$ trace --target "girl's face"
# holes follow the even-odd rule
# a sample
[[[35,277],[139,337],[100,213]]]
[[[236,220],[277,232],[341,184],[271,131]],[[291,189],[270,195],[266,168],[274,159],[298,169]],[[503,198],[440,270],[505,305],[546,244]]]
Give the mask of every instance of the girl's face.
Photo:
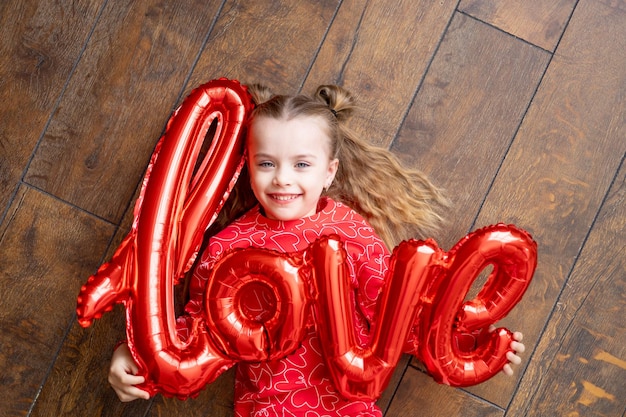
[[[268,218],[285,221],[298,219],[312,215],[316,212],[319,198],[324,188],[330,186],[338,169],[338,159],[331,159],[330,150],[330,140],[325,132],[322,119],[308,116],[301,116],[290,120],[285,120],[266,117],[259,117],[252,121],[248,139],[248,163],[252,189]]]

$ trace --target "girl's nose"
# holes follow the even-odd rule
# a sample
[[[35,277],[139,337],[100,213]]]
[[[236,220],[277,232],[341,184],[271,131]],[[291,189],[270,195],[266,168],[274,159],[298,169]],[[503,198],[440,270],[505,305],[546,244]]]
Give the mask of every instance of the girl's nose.
[[[289,170],[283,168],[275,170],[275,175],[273,181],[274,185],[279,186],[288,186],[292,184],[292,179]]]

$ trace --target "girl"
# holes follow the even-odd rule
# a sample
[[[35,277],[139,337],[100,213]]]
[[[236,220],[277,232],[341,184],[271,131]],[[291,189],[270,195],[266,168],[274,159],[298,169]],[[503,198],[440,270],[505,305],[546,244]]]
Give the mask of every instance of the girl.
[[[257,106],[251,115],[246,145],[247,166],[210,233],[219,232],[211,237],[194,271],[190,285],[190,300],[185,309],[190,316],[202,314],[203,293],[209,273],[221,255],[235,248],[262,247],[287,253],[304,250],[321,235],[337,234],[344,243],[354,289],[355,317],[360,343],[366,344],[379,292],[390,257],[389,248],[411,235],[428,236],[443,222],[438,212],[448,204],[440,191],[418,172],[403,168],[389,151],[367,145],[346,128],[345,123],[354,109],[354,100],[348,92],[337,86],[320,86],[314,96],[272,96],[265,87],[249,86],[250,91]],[[292,355],[272,362],[238,364],[235,389],[235,416],[383,416],[374,401],[348,401],[339,396],[332,384],[322,356],[314,321],[310,320],[303,343]],[[150,396],[135,386],[143,382],[126,344],[114,352],[108,379],[122,402]],[[518,331],[511,347],[517,354],[525,351]],[[507,360],[518,365],[522,359],[510,352]],[[512,368],[507,363],[503,372],[512,375]]]

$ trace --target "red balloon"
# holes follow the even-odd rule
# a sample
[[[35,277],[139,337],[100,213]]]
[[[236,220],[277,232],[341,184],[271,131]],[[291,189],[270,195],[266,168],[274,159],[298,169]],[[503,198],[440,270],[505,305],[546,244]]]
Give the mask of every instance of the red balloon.
[[[212,81],[193,91],[169,120],[166,132],[156,148],[144,178],[144,183],[134,211],[135,218],[130,232],[109,263],[103,265],[81,290],[78,300],[77,312],[80,325],[88,326],[94,318],[111,309],[117,301],[126,304],[128,345],[147,382],[142,388],[153,394],[157,391],[182,398],[195,394],[205,385],[234,363],[218,349],[200,320],[191,320],[190,339],[184,342],[177,337],[173,298],[173,285],[192,265],[202,240],[204,231],[214,220],[227,197],[243,165],[243,124],[253,105],[246,88],[236,81],[221,79]],[[209,127],[216,119],[217,129],[207,155],[195,174],[194,169]]]
[[[490,334],[486,329],[506,315],[521,298],[529,284],[536,266],[536,244],[527,233],[514,227],[500,224],[482,229],[465,237],[448,253],[441,250],[434,241],[404,241],[394,250],[377,308],[376,321],[367,346],[359,346],[354,328],[352,288],[345,262],[346,255],[341,242],[334,236],[321,238],[307,249],[307,259],[312,269],[312,280],[318,297],[314,306],[322,347],[335,387],[344,397],[352,399],[376,399],[382,394],[404,350],[414,354],[424,362],[431,375],[439,382],[457,386],[475,385],[497,374],[507,362],[506,352],[510,350],[511,333],[504,328]],[[462,303],[472,284],[484,268],[491,264],[495,269],[476,299]]]
[[[357,400],[376,399],[382,394],[399,360],[419,306],[419,300],[424,289],[430,282],[429,267],[432,255],[436,252],[431,242],[403,242],[395,249],[382,293],[378,302],[377,319],[370,342],[366,347],[360,346],[357,339],[353,317],[353,291],[347,267],[345,251],[337,236],[322,237],[310,246],[307,252],[307,259],[312,268],[313,281],[318,298],[315,304],[316,321],[325,358],[336,389],[346,398]]]
[[[454,386],[465,386],[478,384],[499,373],[507,362],[506,352],[511,350],[512,333],[505,329],[498,329],[492,333],[487,332],[488,327],[502,319],[519,302],[531,281],[537,262],[537,245],[526,232],[510,225],[499,224],[483,228],[470,234],[457,243],[447,254],[442,253],[434,272],[435,284],[427,298],[433,300],[424,304],[419,326],[419,357],[436,381]],[[474,300],[463,302],[472,284],[484,269],[491,264],[495,268]],[[459,342],[469,337],[471,341],[476,337],[476,344]]]
[[[233,359],[245,361],[261,361],[277,359],[288,355],[297,349],[303,338],[310,305],[312,299],[308,291],[308,276],[305,272],[301,254],[291,255],[258,248],[231,251],[219,260],[212,270],[207,284],[206,303],[207,323],[222,351]]]

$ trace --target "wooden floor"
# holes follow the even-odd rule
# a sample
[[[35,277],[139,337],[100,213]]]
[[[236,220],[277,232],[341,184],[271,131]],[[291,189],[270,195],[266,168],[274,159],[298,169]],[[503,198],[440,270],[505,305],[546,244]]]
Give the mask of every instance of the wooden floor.
[[[477,387],[462,390],[438,385],[406,358],[380,402],[387,416],[626,416],[626,4],[625,0],[413,0],[233,1],[81,0],[3,0],[0,4],[0,302],[0,416],[232,416],[232,372],[221,377],[194,400],[182,402],[157,396],[149,401],[120,404],[105,378],[114,342],[123,337],[124,321],[121,306],[85,330],[75,320],[75,300],[81,284],[109,257],[129,227],[137,187],[170,112],[195,85],[223,76],[247,82],[261,82],[282,93],[309,92],[322,83],[342,84],[358,96],[363,109],[351,125],[373,143],[390,148],[408,164],[422,169],[449,192],[455,205],[446,228],[436,239],[446,249],[472,229],[498,222],[513,223],[529,231],[539,243],[539,265],[529,292],[503,324],[523,331],[528,349],[515,379],[499,376]]]

